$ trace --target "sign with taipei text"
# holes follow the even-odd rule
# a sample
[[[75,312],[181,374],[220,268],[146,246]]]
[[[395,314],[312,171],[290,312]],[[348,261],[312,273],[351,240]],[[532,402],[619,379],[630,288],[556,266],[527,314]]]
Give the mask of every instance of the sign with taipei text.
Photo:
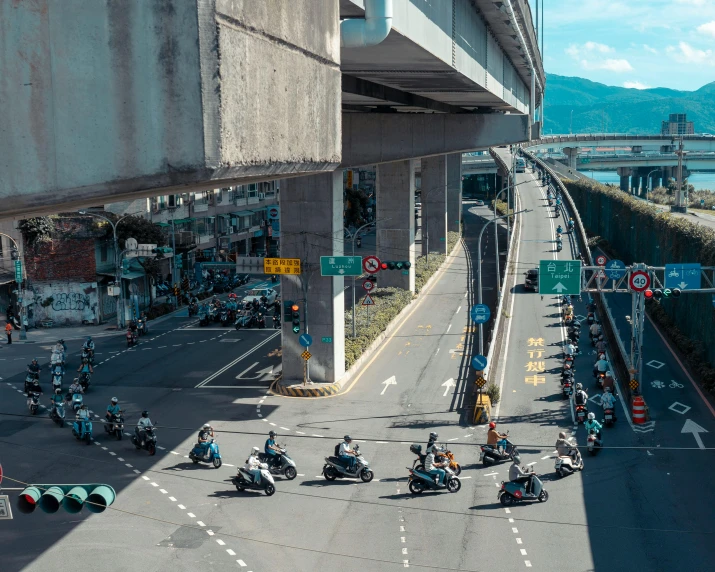
[[[539,267],[539,294],[576,295],[580,295],[581,291],[581,260],[541,260]]]
[[[301,274],[301,263],[300,259],[288,258],[264,258],[264,274]]]

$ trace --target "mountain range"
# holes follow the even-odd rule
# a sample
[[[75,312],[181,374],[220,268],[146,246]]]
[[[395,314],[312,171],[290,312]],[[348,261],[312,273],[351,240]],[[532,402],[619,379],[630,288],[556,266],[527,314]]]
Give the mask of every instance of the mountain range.
[[[695,91],[681,91],[665,88],[634,89],[606,85],[581,78],[547,74],[544,134],[558,134],[599,132],[645,134],[660,134],[661,121],[667,120],[670,113],[686,113],[689,121],[693,121],[695,133],[715,133],[715,82],[709,83]]]

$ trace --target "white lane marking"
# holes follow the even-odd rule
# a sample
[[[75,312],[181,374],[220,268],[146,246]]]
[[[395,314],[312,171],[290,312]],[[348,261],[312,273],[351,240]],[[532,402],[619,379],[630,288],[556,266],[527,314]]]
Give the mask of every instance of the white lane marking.
[[[239,559],[237,562],[241,567],[245,567],[247,566],[245,562]]]
[[[297,431],[296,429],[296,433],[301,435],[305,435],[305,433],[300,431]]]
[[[224,466],[233,467],[236,465],[225,463],[223,463]]]
[[[259,413],[257,414],[259,418],[260,418],[263,416]],[[266,419],[262,419],[263,421],[267,421]]]
[[[522,556],[526,556],[527,555],[527,551],[524,549],[520,549],[520,552]]]
[[[180,504],[177,506],[182,510],[186,510],[186,507],[184,505]],[[190,513],[189,515],[191,516]]]
[[[464,298],[467,298],[468,294],[468,292],[465,292]]]
[[[157,448],[162,450],[166,450],[165,447],[161,446],[157,446]]]
[[[532,565],[530,561],[528,560],[523,561],[525,562],[525,566],[528,567],[532,567]]]
[[[216,539],[216,541],[219,545],[224,546],[225,544],[225,542],[220,539]]]
[[[402,553],[403,555],[407,555],[408,553],[407,548],[402,548]]]
[[[540,459],[545,460],[551,458],[550,454],[545,456]]]
[[[311,436],[320,438],[324,437],[322,435],[314,434]]]
[[[472,435],[474,434],[468,434],[463,437],[466,438],[473,436]]]
[[[517,544],[521,545],[522,543],[522,539],[520,538],[516,538],[516,540]]]
[[[124,459],[120,457],[117,457],[117,460],[121,462],[124,462]]]
[[[446,332],[446,333],[450,333],[449,332],[452,326],[452,324],[449,324],[447,329]]]
[[[510,509],[506,508],[505,507],[505,511],[507,514],[511,514],[511,513]]]
[[[200,527],[205,527],[206,525],[201,521],[197,521],[197,525],[202,526]],[[192,515],[191,517],[193,518],[194,516]],[[191,513],[186,513],[189,514]]]
[[[178,347],[182,345],[183,344],[173,344],[173,347]]]
[[[102,446],[101,448],[106,451],[107,449],[108,451],[107,447]]]
[[[514,523],[514,519],[512,518],[510,518],[508,519],[509,523]]]
[[[174,451],[170,451],[170,453],[175,455],[179,455],[179,453]]]
[[[528,463],[527,466],[532,466],[536,464],[537,463],[535,460],[534,462]]]
[[[518,533],[518,529],[514,527],[512,527],[512,532],[514,533]]]
[[[171,497],[170,495],[169,500],[173,501],[171,502],[176,502],[177,499],[175,497]]]
[[[125,467],[126,466],[130,468],[134,468],[132,467],[134,466],[128,463],[125,463]]]
[[[482,475],[485,476],[491,476],[499,474],[497,473],[499,472],[494,472],[492,473]]]
[[[167,493],[169,492],[164,489],[160,489],[160,492],[163,494],[169,494]]]
[[[471,477],[473,476],[459,476],[460,480],[469,479],[473,478]]]
[[[275,426],[276,426],[276,424],[272,422],[269,422],[270,425]]]
[[[231,556],[235,556],[237,554],[231,549],[227,549],[227,553]]]
[[[456,311],[455,314],[455,315],[458,314],[462,307],[461,304]]]
[[[285,427],[281,427],[283,426],[279,427],[283,430],[290,431],[290,429]]]
[[[212,530],[208,530],[206,531],[209,536],[213,536],[214,534],[214,532]]]
[[[137,474],[140,474],[140,471],[136,469],[133,469],[133,472]]]
[[[159,487],[159,485],[157,483],[153,482],[150,483],[150,484],[155,487]]]
[[[455,441],[459,439],[459,437],[454,438],[448,439],[448,441]]]

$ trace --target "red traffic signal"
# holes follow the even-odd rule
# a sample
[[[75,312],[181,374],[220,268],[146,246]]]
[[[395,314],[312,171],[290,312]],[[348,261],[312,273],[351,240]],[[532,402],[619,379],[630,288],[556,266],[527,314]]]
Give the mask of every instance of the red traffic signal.
[[[380,268],[383,270],[387,270],[388,268],[388,264],[386,262],[382,262],[380,265]]]
[[[653,295],[653,291],[651,289],[647,289],[644,291],[644,295],[646,299],[652,299],[654,294]]]

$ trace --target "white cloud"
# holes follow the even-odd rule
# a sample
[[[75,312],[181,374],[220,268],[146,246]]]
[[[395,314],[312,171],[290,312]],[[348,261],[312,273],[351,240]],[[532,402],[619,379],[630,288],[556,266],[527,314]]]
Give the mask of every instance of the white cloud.
[[[709,35],[715,38],[715,20],[704,24],[697,27],[697,31],[702,34]]]
[[[658,50],[646,44],[643,44],[643,47],[646,51],[656,55],[659,53]]]
[[[636,89],[648,89],[651,87],[638,81],[627,81],[623,83],[623,87],[625,88]]]
[[[601,59],[604,54],[614,53],[615,49],[607,45],[595,42],[589,41],[581,45],[575,44],[571,44],[565,51],[567,55],[578,61],[583,69],[590,70],[607,70],[615,72],[621,72],[632,71],[633,69],[628,60],[611,58],[607,59]]]
[[[694,48],[685,42],[680,41],[677,48],[673,46],[668,46],[665,51],[669,53],[674,60],[681,63],[691,63],[698,64],[715,65],[715,61],[713,58],[713,50],[702,50]]]

